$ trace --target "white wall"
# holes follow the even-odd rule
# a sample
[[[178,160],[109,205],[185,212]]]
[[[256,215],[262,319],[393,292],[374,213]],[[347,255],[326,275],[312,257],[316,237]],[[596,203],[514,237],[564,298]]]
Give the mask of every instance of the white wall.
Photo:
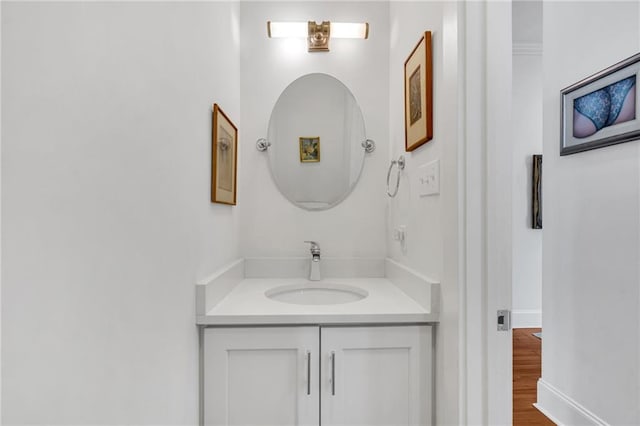
[[[2,424],[196,424],[198,380],[194,295],[194,281],[237,257],[238,207],[210,204],[211,104],[216,101],[240,127],[238,5],[233,3],[2,3],[2,266]]]
[[[457,279],[458,185],[457,151],[458,143],[458,5],[448,2],[390,2],[390,24],[391,30],[389,68],[390,108],[389,135],[391,160],[402,154],[407,158],[397,197],[388,200],[388,221],[387,244],[389,257],[417,271],[442,283],[441,322],[436,329],[436,425],[458,425],[458,283]],[[434,136],[431,141],[410,153],[404,153],[404,62],[426,29],[432,32],[434,108]],[[441,195],[423,197],[418,196],[417,167],[436,159],[440,159]],[[406,251],[392,238],[392,230],[400,225],[406,225]]]
[[[2,379],[2,328],[1,326],[2,310],[2,244],[0,243],[0,425],[2,422],[2,385],[1,387]],[[0,242],[2,242],[2,166],[2,122],[1,118],[2,114],[2,103],[0,99]],[[2,77],[2,33],[1,29],[2,15],[2,6],[0,3],[0,98],[2,91],[2,83],[1,85]]]
[[[563,157],[559,156],[560,113],[559,109],[561,89],[638,52],[640,45],[640,10],[637,2],[545,2],[543,15],[544,51],[543,55],[544,193],[543,285],[542,296],[544,338],[543,351],[543,376],[538,388],[542,407],[564,424],[596,424],[574,416],[576,412],[557,396],[564,396],[608,424],[627,425],[640,423],[640,142],[636,141]]]
[[[241,147],[242,161],[240,169],[238,201],[243,206],[241,221],[241,252],[244,257],[276,256],[308,256],[309,252],[304,240],[316,240],[321,245],[323,257],[385,257],[385,220],[386,216],[384,184],[386,176],[389,103],[388,99],[388,19],[389,5],[385,2],[305,2],[242,2],[241,7],[241,96],[242,112]],[[360,180],[346,200],[330,210],[309,212],[296,207],[282,196],[270,176],[267,154],[255,150],[255,140],[266,135],[271,111],[281,92],[294,80],[303,75],[317,72],[330,74],[344,83],[354,95],[363,112],[367,137],[376,141],[376,152],[366,155]],[[329,53],[307,53],[305,40],[269,39],[266,34],[266,23],[267,21],[326,20],[349,22],[370,22],[369,40],[331,40]]]
[[[528,49],[523,49],[518,45],[514,45],[513,68],[513,97],[512,120],[514,132],[513,145],[513,254],[512,258],[513,290],[513,327],[541,327],[542,251],[542,229],[532,229],[531,199],[532,195],[532,154],[542,154],[542,62],[541,49],[536,53]]]
[[[391,16],[390,79],[390,103],[393,107],[390,114],[390,151],[391,159],[397,159],[400,154],[405,155],[406,165],[401,175],[400,185],[397,196],[389,201],[389,209],[387,241],[389,257],[417,270],[436,280],[441,278],[443,265],[442,212],[442,200],[440,195],[422,197],[418,195],[418,166],[442,157],[442,145],[449,129],[443,125],[444,114],[441,106],[451,101],[450,94],[444,92],[442,18],[444,2],[394,2],[390,4]],[[433,139],[412,152],[405,152],[404,107],[404,62],[426,30],[432,31],[433,65],[433,128],[434,134]],[[406,225],[406,250],[403,251],[399,242],[393,240],[393,230],[401,225]],[[391,184],[395,184],[395,179],[391,179]],[[395,177],[395,168],[391,177]]]

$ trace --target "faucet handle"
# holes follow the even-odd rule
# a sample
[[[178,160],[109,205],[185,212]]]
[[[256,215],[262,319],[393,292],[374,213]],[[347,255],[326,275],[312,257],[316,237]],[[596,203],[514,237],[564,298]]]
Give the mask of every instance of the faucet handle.
[[[311,245],[310,248],[312,255],[320,255],[320,247],[318,243],[314,241],[305,241],[303,242],[308,243]]]

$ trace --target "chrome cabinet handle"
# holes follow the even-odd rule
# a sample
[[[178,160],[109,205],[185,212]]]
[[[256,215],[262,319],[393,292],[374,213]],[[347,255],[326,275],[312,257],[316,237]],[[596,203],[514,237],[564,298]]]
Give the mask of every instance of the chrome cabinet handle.
[[[332,351],[331,354],[331,390],[332,396],[335,396],[335,352]]]
[[[307,359],[307,395],[311,395],[311,355],[310,351],[306,351]]]

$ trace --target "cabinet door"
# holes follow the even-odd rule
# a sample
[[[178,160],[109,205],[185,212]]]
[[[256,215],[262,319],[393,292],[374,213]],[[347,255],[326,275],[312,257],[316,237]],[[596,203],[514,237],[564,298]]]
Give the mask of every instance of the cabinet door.
[[[279,425],[319,425],[319,379],[318,358],[319,340],[317,327],[289,327],[285,328],[205,328],[204,347],[204,409],[205,425],[227,426],[236,425]]]
[[[431,425],[432,388],[432,349],[431,326],[403,326],[399,327],[373,327],[321,328],[322,374],[321,404],[322,426],[375,426]]]

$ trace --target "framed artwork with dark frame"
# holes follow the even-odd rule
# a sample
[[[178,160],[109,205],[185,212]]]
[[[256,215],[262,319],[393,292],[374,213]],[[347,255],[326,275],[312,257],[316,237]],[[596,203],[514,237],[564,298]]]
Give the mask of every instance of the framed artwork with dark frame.
[[[236,186],[237,170],[237,128],[217,104],[213,104],[213,111],[212,140],[212,173],[211,196],[211,202],[233,205],[236,205]]]
[[[311,162],[320,162],[320,137],[300,137],[299,140],[300,158],[300,162],[306,163]]]
[[[562,90],[561,95],[561,133],[560,152],[562,156],[615,144],[626,142],[640,138],[640,120],[637,115],[638,95],[636,84],[640,70],[640,54],[637,54],[616,64]]]
[[[532,158],[532,229],[542,229],[542,159],[542,155],[533,155]]]
[[[433,81],[432,58],[431,31],[426,31],[407,59],[404,64],[405,124],[405,148],[407,152],[412,151],[433,138]]]

